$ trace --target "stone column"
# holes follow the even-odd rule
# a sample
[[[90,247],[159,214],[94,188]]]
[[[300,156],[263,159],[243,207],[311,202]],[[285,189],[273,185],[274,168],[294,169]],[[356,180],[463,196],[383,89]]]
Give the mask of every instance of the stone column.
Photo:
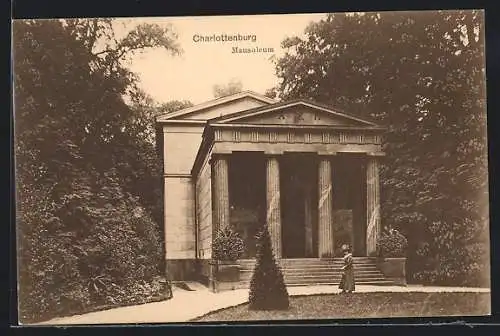
[[[213,231],[214,239],[218,230],[228,227],[230,222],[229,201],[228,165],[228,160],[226,156],[214,154],[212,158],[213,199]]]
[[[311,191],[311,185],[307,185],[305,192],[304,208],[305,216],[305,247],[306,257],[311,257],[314,255],[313,246],[313,214],[312,212],[313,208]]]
[[[319,165],[319,173],[318,177],[319,183],[318,192],[319,190],[318,207],[319,220],[318,227],[318,257],[334,257],[334,245],[332,215],[333,210],[332,187],[332,171],[330,158],[326,156],[320,156]]]
[[[367,217],[366,248],[368,257],[376,254],[376,242],[381,232],[380,209],[380,197],[379,174],[379,165],[376,157],[368,155],[366,175],[367,193],[366,197],[367,201],[366,208],[367,206]]]
[[[266,193],[267,205],[266,220],[270,234],[271,242],[275,258],[280,260],[282,247],[281,244],[281,220],[280,197],[280,186],[279,163],[276,156],[268,156],[266,163]]]

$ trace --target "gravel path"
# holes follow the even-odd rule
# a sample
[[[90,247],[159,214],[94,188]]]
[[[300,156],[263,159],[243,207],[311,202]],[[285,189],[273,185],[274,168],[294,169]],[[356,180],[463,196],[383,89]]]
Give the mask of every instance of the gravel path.
[[[188,283],[189,287],[194,290],[189,291],[174,287],[172,299],[165,301],[111,309],[103,311],[52,319],[36,325],[112,324],[161,323],[186,322],[213,311],[238,305],[246,302],[248,298],[248,289],[241,289],[217,293],[212,293],[205,287],[197,283]],[[424,286],[364,286],[356,286],[356,292],[428,292],[491,292],[486,288],[442,287]],[[293,296],[300,295],[333,294],[339,292],[337,286],[327,285],[319,285],[315,286],[306,286],[288,287],[288,293]]]

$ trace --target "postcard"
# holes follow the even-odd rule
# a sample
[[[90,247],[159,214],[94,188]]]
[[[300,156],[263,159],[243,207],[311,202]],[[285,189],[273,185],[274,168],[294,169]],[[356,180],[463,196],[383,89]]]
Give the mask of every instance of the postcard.
[[[55,325],[220,322],[453,316],[482,316],[491,314],[484,18],[483,10],[425,11],[178,17],[37,19],[13,21],[13,70],[15,138],[19,324],[24,325]]]

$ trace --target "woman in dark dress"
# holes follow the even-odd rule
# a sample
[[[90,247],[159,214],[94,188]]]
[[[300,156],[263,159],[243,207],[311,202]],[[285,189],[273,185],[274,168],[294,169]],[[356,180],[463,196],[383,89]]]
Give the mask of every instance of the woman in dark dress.
[[[339,287],[342,291],[342,293],[347,293],[345,292],[352,293],[355,289],[355,285],[353,265],[353,257],[351,253],[348,245],[344,245],[342,248],[344,255],[343,257],[344,265],[342,268],[343,272],[341,280]]]

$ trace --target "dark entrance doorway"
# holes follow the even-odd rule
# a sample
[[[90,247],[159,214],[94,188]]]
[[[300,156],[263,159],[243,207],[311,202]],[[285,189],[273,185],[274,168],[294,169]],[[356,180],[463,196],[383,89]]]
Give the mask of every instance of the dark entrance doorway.
[[[303,153],[292,153],[283,155],[280,162],[281,207],[282,225],[282,258],[292,258],[317,257],[317,223],[317,213],[315,205],[317,201],[317,160],[315,154]]]
[[[352,246],[354,256],[366,256],[366,172],[364,157],[356,154],[338,154],[333,161],[333,203],[334,235],[336,251],[335,254],[338,256],[342,255],[340,249],[342,245],[347,243]]]
[[[256,255],[256,241],[255,237],[265,223],[266,195],[265,158],[263,153],[241,152],[233,152],[230,159],[229,166],[229,191],[230,213],[230,222],[233,228],[240,236],[244,242],[244,252],[242,258],[254,258]]]

